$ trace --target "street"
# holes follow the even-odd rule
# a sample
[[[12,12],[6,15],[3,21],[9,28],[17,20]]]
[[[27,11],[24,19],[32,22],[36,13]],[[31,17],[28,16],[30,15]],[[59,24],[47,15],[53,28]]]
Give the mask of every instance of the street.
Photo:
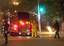
[[[25,37],[15,37],[17,36],[13,37],[11,36],[9,37],[8,38],[8,46],[64,46],[64,38],[57,39],[59,38],[55,39],[52,37],[47,37],[37,38]],[[1,40],[0,38],[0,46],[5,46],[4,41],[5,40]]]
[[[0,46],[64,46],[64,0],[0,0]],[[58,38],[54,37],[57,36],[58,36]]]

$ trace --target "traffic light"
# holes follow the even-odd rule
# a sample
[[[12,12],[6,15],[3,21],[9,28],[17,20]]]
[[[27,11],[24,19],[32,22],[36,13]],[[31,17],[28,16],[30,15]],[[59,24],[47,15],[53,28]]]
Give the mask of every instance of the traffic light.
[[[38,12],[41,14],[45,14],[46,12],[46,8],[45,4],[41,3],[39,3],[39,7]]]

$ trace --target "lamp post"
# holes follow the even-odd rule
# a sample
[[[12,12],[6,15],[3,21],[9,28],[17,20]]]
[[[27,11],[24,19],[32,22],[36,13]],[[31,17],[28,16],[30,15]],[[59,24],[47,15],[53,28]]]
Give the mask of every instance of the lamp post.
[[[17,11],[17,8],[20,3],[21,2],[15,1],[12,2],[12,3],[14,7],[15,11],[13,12]]]

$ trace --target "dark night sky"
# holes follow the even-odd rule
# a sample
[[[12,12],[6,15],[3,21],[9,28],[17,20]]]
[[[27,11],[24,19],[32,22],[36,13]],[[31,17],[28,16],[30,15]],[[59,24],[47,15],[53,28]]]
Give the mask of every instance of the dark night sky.
[[[36,0],[31,0],[29,1],[29,0],[23,0],[24,1],[23,6],[25,8],[26,6],[25,5],[27,5],[27,8],[31,8],[34,7],[37,1]],[[0,8],[3,8],[3,9],[9,8],[10,7],[10,3],[12,2],[10,0],[0,0]],[[62,5],[64,3],[64,0],[54,0],[55,2],[59,2],[59,4],[61,4],[61,6],[60,6],[64,10],[64,6]],[[46,0],[46,1],[53,1],[53,0]],[[21,0],[20,0],[21,1]],[[50,2],[49,3],[50,3]],[[30,5],[29,4],[30,4]],[[21,7],[22,7],[22,6]],[[29,7],[30,6],[30,7]]]
[[[0,0],[0,6],[7,6],[8,4],[8,0]]]
[[[27,0],[20,0],[18,1],[21,2],[19,8],[20,7],[22,7],[26,9],[26,5],[27,7],[28,8],[32,8],[36,5],[34,4],[37,4],[37,0],[29,0],[31,1]],[[12,7],[10,5],[12,4],[11,0],[0,0],[0,8],[6,9],[7,8]],[[24,1],[22,2],[20,1]]]

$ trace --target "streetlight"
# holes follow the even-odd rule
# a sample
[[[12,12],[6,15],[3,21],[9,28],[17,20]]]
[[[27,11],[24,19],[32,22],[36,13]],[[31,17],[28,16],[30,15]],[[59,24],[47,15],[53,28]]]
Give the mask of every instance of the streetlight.
[[[17,8],[20,3],[19,1],[13,1],[12,4],[14,5],[15,11],[14,10],[15,14],[17,12]]]
[[[18,6],[19,4],[19,2],[15,1],[13,1],[13,5]]]

